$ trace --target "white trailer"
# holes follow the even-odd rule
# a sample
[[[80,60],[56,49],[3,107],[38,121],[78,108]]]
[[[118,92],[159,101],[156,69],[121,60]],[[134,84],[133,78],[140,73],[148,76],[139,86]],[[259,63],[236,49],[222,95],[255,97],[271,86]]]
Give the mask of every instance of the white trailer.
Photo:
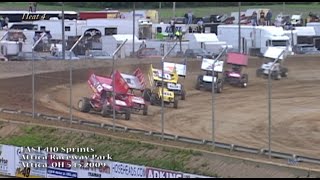
[[[317,36],[320,36],[320,22],[310,22],[312,23],[307,23],[306,26],[309,27],[314,27],[315,32]]]
[[[117,47],[127,39],[127,41],[125,45],[123,46],[118,54],[117,58],[124,58],[129,56],[132,54],[133,46],[133,35],[131,34],[124,34],[120,35],[106,36],[102,37],[102,44],[104,44],[104,47],[103,45],[102,50],[110,54],[111,54],[115,51]],[[139,40],[135,35],[134,40],[135,52],[138,51],[139,47],[142,42],[143,41]]]
[[[199,49],[201,48],[206,50],[211,53],[218,53],[221,51],[221,47],[224,45],[227,45],[226,42],[219,41],[218,37],[213,33],[193,33],[191,34],[186,34],[184,38],[189,41],[189,48],[192,49]]]
[[[241,36],[240,50],[245,53],[249,54],[249,50],[253,48],[258,49],[260,53],[264,54],[264,53],[268,47],[277,47],[286,50],[287,52],[290,51],[289,42],[289,37],[285,35],[284,31],[282,27],[268,26],[261,26],[241,25],[241,32],[240,38]],[[218,25],[218,39],[221,41],[225,41],[228,45],[232,45],[233,49],[238,49],[239,28],[238,25]]]

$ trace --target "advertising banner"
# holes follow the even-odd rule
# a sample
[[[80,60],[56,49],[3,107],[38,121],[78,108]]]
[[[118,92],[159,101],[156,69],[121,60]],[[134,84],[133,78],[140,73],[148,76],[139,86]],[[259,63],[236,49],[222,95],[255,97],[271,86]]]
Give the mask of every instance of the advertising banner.
[[[79,157],[75,155],[66,154],[58,153],[48,153],[47,160],[47,178],[78,178],[77,167],[79,164]]]
[[[197,175],[193,174],[183,173],[183,178],[212,178],[212,177]]]
[[[90,159],[88,160],[80,160],[79,163],[79,167],[77,170],[78,174],[78,178],[112,178],[111,171],[112,162],[111,161],[103,160],[96,160]]]
[[[0,145],[0,174],[8,176],[15,176],[15,166],[14,157],[15,147],[13,146],[4,145]]]
[[[116,162],[112,162],[112,174],[113,178],[145,178],[146,176],[146,169],[144,166],[140,166],[123,163]]]
[[[47,155],[46,151],[41,151],[43,150],[27,147],[15,147],[15,151],[14,149],[15,155],[15,175],[16,177],[27,178],[45,178],[46,176],[47,159]]]
[[[146,178],[183,178],[183,174],[181,172],[177,172],[168,170],[160,169],[148,167],[146,169]]]

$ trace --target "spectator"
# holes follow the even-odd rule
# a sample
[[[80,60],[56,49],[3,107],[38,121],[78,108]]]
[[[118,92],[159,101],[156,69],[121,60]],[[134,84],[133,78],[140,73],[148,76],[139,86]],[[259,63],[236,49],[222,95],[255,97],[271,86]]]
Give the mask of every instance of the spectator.
[[[29,4],[29,12],[33,12],[33,3],[31,1]]]
[[[191,10],[190,10],[187,15],[188,19],[187,24],[189,24],[187,25],[192,24],[192,22],[193,14]]]
[[[174,37],[174,36],[176,29],[175,25],[175,21],[172,19],[170,23],[171,34],[170,38],[173,39]]]
[[[261,11],[260,14],[260,23],[258,23],[264,26],[265,24],[265,15],[264,11]]]
[[[0,29],[2,29],[4,25],[4,20],[2,16],[0,16]]]
[[[185,13],[184,18],[184,23],[187,24],[188,24],[188,13]]]
[[[203,22],[202,18],[197,22],[198,28],[198,33],[203,33]]]
[[[272,14],[271,10],[269,10],[266,16],[267,24],[267,26],[269,26],[273,23],[271,23],[272,18]]]
[[[252,15],[252,25],[254,26],[258,26],[257,15],[256,11],[254,11]]]
[[[139,48],[142,49],[143,49],[147,47],[145,41],[142,41],[142,42]]]
[[[35,2],[33,3],[34,11],[35,13],[37,9],[37,2]]]
[[[55,42],[53,46],[51,46],[50,51],[52,56],[56,56],[59,50],[57,46],[56,47],[56,43]]]

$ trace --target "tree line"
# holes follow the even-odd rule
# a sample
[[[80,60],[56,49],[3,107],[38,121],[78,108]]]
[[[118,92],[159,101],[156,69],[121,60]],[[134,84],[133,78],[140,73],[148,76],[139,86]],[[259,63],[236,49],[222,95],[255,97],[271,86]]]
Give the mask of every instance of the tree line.
[[[107,8],[119,9],[123,9],[132,8],[133,6],[133,2],[65,2],[64,1],[65,5],[76,7],[100,8],[103,7],[102,9]],[[214,7],[229,6],[238,6],[238,2],[176,2],[176,8],[200,7],[206,7],[210,6]],[[151,9],[149,8],[155,9],[159,8],[159,2],[135,2],[135,7],[141,9]],[[241,4],[245,6],[256,5],[268,5],[283,4],[283,2],[241,2]],[[162,2],[161,5],[162,8],[172,8],[173,5],[172,2]],[[284,2],[287,4],[311,4],[315,2],[313,2]],[[39,4],[52,5],[59,5],[59,3],[57,2],[39,2]]]

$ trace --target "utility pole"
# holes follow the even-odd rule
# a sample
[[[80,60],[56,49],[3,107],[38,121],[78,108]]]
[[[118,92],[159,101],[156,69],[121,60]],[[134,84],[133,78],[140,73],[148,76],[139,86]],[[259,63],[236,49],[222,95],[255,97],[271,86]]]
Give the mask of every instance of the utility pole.
[[[66,45],[65,40],[65,33],[64,18],[64,2],[60,2],[62,3],[62,14],[61,18],[62,26],[62,57],[64,61],[65,59],[65,48],[66,50],[65,45]]]
[[[176,13],[176,2],[173,2],[173,18],[175,21]]]
[[[239,11],[238,16],[239,21],[238,22],[238,52],[241,53],[241,25],[240,21],[241,15],[241,2],[238,2]]]
[[[132,47],[132,57],[135,57],[135,53],[134,55],[135,51],[135,2],[133,2],[133,35],[132,44],[133,42]]]

